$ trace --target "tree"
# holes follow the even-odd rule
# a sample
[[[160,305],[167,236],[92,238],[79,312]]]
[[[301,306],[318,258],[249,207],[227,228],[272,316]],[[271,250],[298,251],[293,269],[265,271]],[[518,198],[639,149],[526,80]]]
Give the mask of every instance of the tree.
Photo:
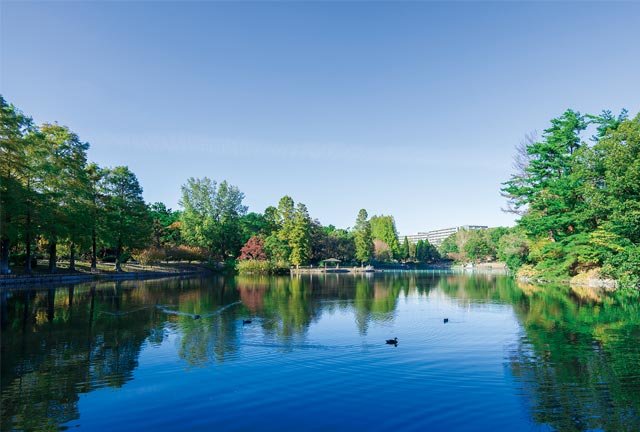
[[[247,207],[242,204],[245,195],[235,186],[231,185],[224,181],[218,186],[215,182],[206,177],[202,179],[190,178],[182,188],[182,197],[180,204],[184,210],[181,217],[183,236],[188,243],[209,249],[210,257],[214,256],[220,259],[225,259],[237,256],[242,245],[242,233],[240,227],[240,218],[246,214]]]
[[[234,258],[238,255],[243,243],[243,238],[240,223],[240,219],[247,213],[247,207],[243,205],[244,195],[236,186],[231,185],[226,181],[222,181],[219,186],[215,197],[214,208],[217,214],[216,223],[216,234],[215,239],[217,254],[223,259]]]
[[[520,220],[520,224],[533,236],[545,235],[552,241],[557,241],[585,227],[578,226],[576,215],[583,203],[578,193],[579,178],[575,176],[572,163],[575,153],[582,145],[580,134],[589,125],[582,114],[568,109],[563,115],[551,121],[551,127],[544,131],[543,140],[528,145],[527,149],[530,159],[523,173],[514,175],[505,185],[503,192],[511,197],[516,209],[526,206],[527,210]]]
[[[293,228],[295,211],[295,202],[290,196],[285,196],[280,199],[277,210],[278,221],[277,224],[279,228],[278,236],[280,240],[289,243],[289,242]]]
[[[173,211],[164,204],[165,203],[157,202],[149,205],[149,211],[152,222],[152,231],[153,241],[156,248],[164,247],[167,244],[177,244],[180,239],[180,233],[175,224],[180,220],[180,211]]]
[[[252,236],[247,242],[241,249],[239,259],[242,260],[266,260],[267,257],[264,251],[264,243],[261,237],[257,236]]]
[[[398,236],[395,224],[394,218],[391,216],[380,215],[371,217],[370,221],[372,238],[380,240],[388,245],[390,254],[390,258],[398,258],[400,253],[400,248],[398,240]]]
[[[306,207],[303,203],[298,203],[295,210],[289,240],[289,245],[291,249],[290,260],[291,264],[298,266],[307,263],[311,255],[311,220]]]
[[[405,235],[402,245],[400,249],[400,258],[405,262],[409,261],[410,255],[410,248],[408,239]]]
[[[389,245],[385,242],[377,238],[373,240],[374,250],[374,256],[377,261],[381,261],[386,262],[391,260],[392,254]]]
[[[495,254],[495,250],[490,243],[487,236],[480,230],[470,231],[467,241],[464,245],[464,251],[466,255],[470,260],[478,262],[490,258]]]
[[[17,109],[14,105],[10,104],[0,95],[0,159],[3,163],[0,163],[0,274],[9,274],[9,254],[12,243],[16,241],[19,231],[19,226],[15,222],[16,215],[23,214],[24,194],[23,179],[28,171],[26,149],[27,144],[23,136],[33,127],[32,120]]]
[[[217,214],[214,203],[218,184],[205,176],[203,179],[189,178],[186,184],[182,186],[182,196],[179,204],[184,208],[181,216],[182,228],[182,235],[188,244],[205,248],[209,251],[210,257],[213,255],[215,242],[215,227]]]
[[[355,251],[356,259],[362,263],[370,261],[373,254],[373,241],[371,231],[371,226],[368,219],[368,215],[366,209],[361,209],[358,214],[355,225],[354,230]]]
[[[87,143],[80,141],[79,137],[66,127],[55,124],[44,124],[40,128],[42,138],[48,151],[45,156],[43,172],[43,193],[46,204],[43,209],[42,226],[44,237],[48,241],[49,257],[49,272],[56,273],[57,245],[60,240],[65,239],[69,240],[72,253],[72,264],[74,260],[74,248],[89,222],[83,207],[83,203],[87,196],[88,186],[85,169],[86,163],[86,152],[89,147]]]
[[[121,271],[122,255],[125,248],[142,248],[147,245],[151,236],[152,225],[147,207],[142,197],[142,189],[134,173],[124,166],[120,166],[105,170],[102,186],[105,199],[106,221],[105,220],[107,240],[115,249],[115,271]]]
[[[103,195],[102,182],[104,177],[105,171],[94,163],[90,163],[86,168],[86,176],[88,180],[88,197],[86,210],[90,217],[91,254],[91,261],[90,268],[92,272],[97,272],[97,254],[98,238],[102,233],[105,228],[105,196]]]

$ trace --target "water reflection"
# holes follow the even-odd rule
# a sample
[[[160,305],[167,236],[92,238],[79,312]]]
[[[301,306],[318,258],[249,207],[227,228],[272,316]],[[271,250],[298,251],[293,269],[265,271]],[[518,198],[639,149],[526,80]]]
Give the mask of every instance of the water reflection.
[[[442,295],[458,306],[509,305],[522,330],[515,343],[506,347],[508,367],[527,403],[534,423],[547,425],[557,430],[640,430],[640,311],[637,303],[627,303],[559,287],[518,286],[512,279],[497,275],[459,275],[443,273],[388,273],[372,276],[325,275],[309,277],[246,277],[114,282],[72,285],[55,289],[2,292],[1,386],[2,430],[20,429],[35,430],[56,429],[80,417],[78,405],[80,395],[103,387],[120,388],[131,380],[145,346],[158,347],[171,340],[185,369],[235,361],[252,337],[272,342],[288,353],[305,341],[311,328],[324,317],[339,313],[350,315],[359,335],[366,335],[372,323],[390,323],[397,319],[400,300],[435,301]],[[243,319],[252,319],[251,326],[243,326]]]

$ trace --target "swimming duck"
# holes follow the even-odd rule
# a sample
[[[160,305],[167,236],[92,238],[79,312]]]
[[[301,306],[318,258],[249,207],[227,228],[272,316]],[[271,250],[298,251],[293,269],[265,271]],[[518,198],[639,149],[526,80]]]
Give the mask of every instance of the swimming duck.
[[[251,324],[252,322],[252,320],[250,319],[246,320],[243,320],[243,325],[247,324]]]
[[[393,339],[386,340],[386,344],[390,344],[397,345],[398,343],[398,338],[396,337]]]
[[[445,323],[445,324],[449,322],[449,319],[448,318],[444,318],[443,322]]]
[[[201,316],[197,314],[192,317],[196,320],[201,318]]]

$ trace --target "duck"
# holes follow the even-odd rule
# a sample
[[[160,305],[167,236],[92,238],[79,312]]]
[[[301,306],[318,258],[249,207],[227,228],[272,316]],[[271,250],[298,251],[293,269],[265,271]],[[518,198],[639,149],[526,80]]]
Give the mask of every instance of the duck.
[[[251,324],[252,322],[252,320],[250,319],[246,320],[243,320],[243,325],[247,324]]]
[[[197,320],[201,318],[202,317],[198,314],[197,314],[193,316],[194,320]]]
[[[443,322],[445,323],[445,324],[449,322],[449,319],[448,318],[444,318]]]
[[[386,344],[390,344],[397,345],[398,343],[398,339],[396,336],[394,339],[390,339],[386,340]]]

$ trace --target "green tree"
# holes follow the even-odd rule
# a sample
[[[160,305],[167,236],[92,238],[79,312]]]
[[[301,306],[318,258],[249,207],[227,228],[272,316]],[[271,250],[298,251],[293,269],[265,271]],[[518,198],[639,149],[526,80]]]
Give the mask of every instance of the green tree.
[[[409,260],[410,256],[410,248],[408,239],[405,235],[402,245],[400,249],[400,258],[405,262]]]
[[[206,177],[205,177],[201,179],[189,178],[186,184],[181,187],[182,195],[179,204],[184,208],[181,216],[182,228],[182,235],[186,242],[192,245],[205,248],[209,251],[210,257],[213,257],[215,241],[215,227],[217,214],[214,203],[217,190],[217,183]]]
[[[104,170],[103,193],[105,197],[106,227],[107,240],[115,249],[115,270],[120,272],[124,249],[141,248],[146,247],[151,237],[152,223],[145,203],[142,196],[142,189],[134,173],[124,166],[120,166]]]
[[[358,214],[355,224],[354,230],[355,252],[356,259],[362,263],[370,261],[373,255],[373,242],[370,223],[368,219],[368,215],[366,209],[361,209]]]
[[[157,202],[149,205],[149,211],[152,222],[152,234],[154,246],[158,248],[164,247],[168,244],[178,244],[180,239],[180,232],[175,225],[180,219],[180,212],[167,208],[165,204],[161,202]]]
[[[24,213],[25,193],[24,186],[24,177],[28,175],[27,158],[25,135],[33,126],[31,119],[18,110],[14,105],[10,104],[0,95],[0,226],[0,274],[9,274],[9,254],[13,242],[17,240],[20,228],[16,221],[17,216]]]
[[[399,258],[400,250],[397,231],[395,225],[394,217],[390,216],[381,215],[371,217],[370,221],[372,238],[380,240],[388,245],[390,251],[393,258]]]
[[[105,171],[94,163],[89,163],[86,168],[86,175],[88,182],[88,197],[86,210],[90,217],[90,235],[91,239],[90,268],[92,272],[97,272],[97,256],[98,240],[105,229],[105,218],[106,214],[105,207],[105,197],[103,194],[102,182],[104,177]]]
[[[294,212],[293,221],[289,238],[289,245],[291,250],[290,259],[291,264],[298,266],[304,264],[306,264],[311,256],[311,220],[306,207],[303,203],[298,203]]]
[[[79,137],[66,127],[55,124],[44,124],[40,128],[42,138],[48,151],[45,157],[43,179],[43,192],[45,204],[42,217],[42,232],[48,243],[49,261],[49,272],[56,273],[57,249],[58,242],[65,239],[70,241],[72,250],[89,223],[86,213],[82,207],[87,193],[88,184],[85,171],[86,163],[86,152],[89,147],[87,143],[80,141]]]
[[[182,188],[182,197],[180,204],[184,210],[181,217],[182,234],[188,243],[208,249],[211,257],[222,259],[232,258],[237,256],[242,245],[243,238],[240,226],[240,218],[246,214],[247,208],[242,203],[245,195],[235,186],[231,185],[224,181],[218,186],[215,182],[205,177],[201,179],[190,178]]]
[[[529,144],[526,150],[530,158],[529,163],[523,173],[512,177],[505,185],[503,192],[510,196],[515,208],[525,207],[528,209],[519,222],[532,236],[546,236],[552,241],[556,241],[585,228],[578,223],[582,220],[575,215],[581,211],[584,202],[580,199],[579,190],[580,179],[575,175],[573,162],[574,156],[582,144],[580,133],[589,125],[582,114],[568,109],[563,115],[551,121],[551,127],[545,130],[541,141]]]

